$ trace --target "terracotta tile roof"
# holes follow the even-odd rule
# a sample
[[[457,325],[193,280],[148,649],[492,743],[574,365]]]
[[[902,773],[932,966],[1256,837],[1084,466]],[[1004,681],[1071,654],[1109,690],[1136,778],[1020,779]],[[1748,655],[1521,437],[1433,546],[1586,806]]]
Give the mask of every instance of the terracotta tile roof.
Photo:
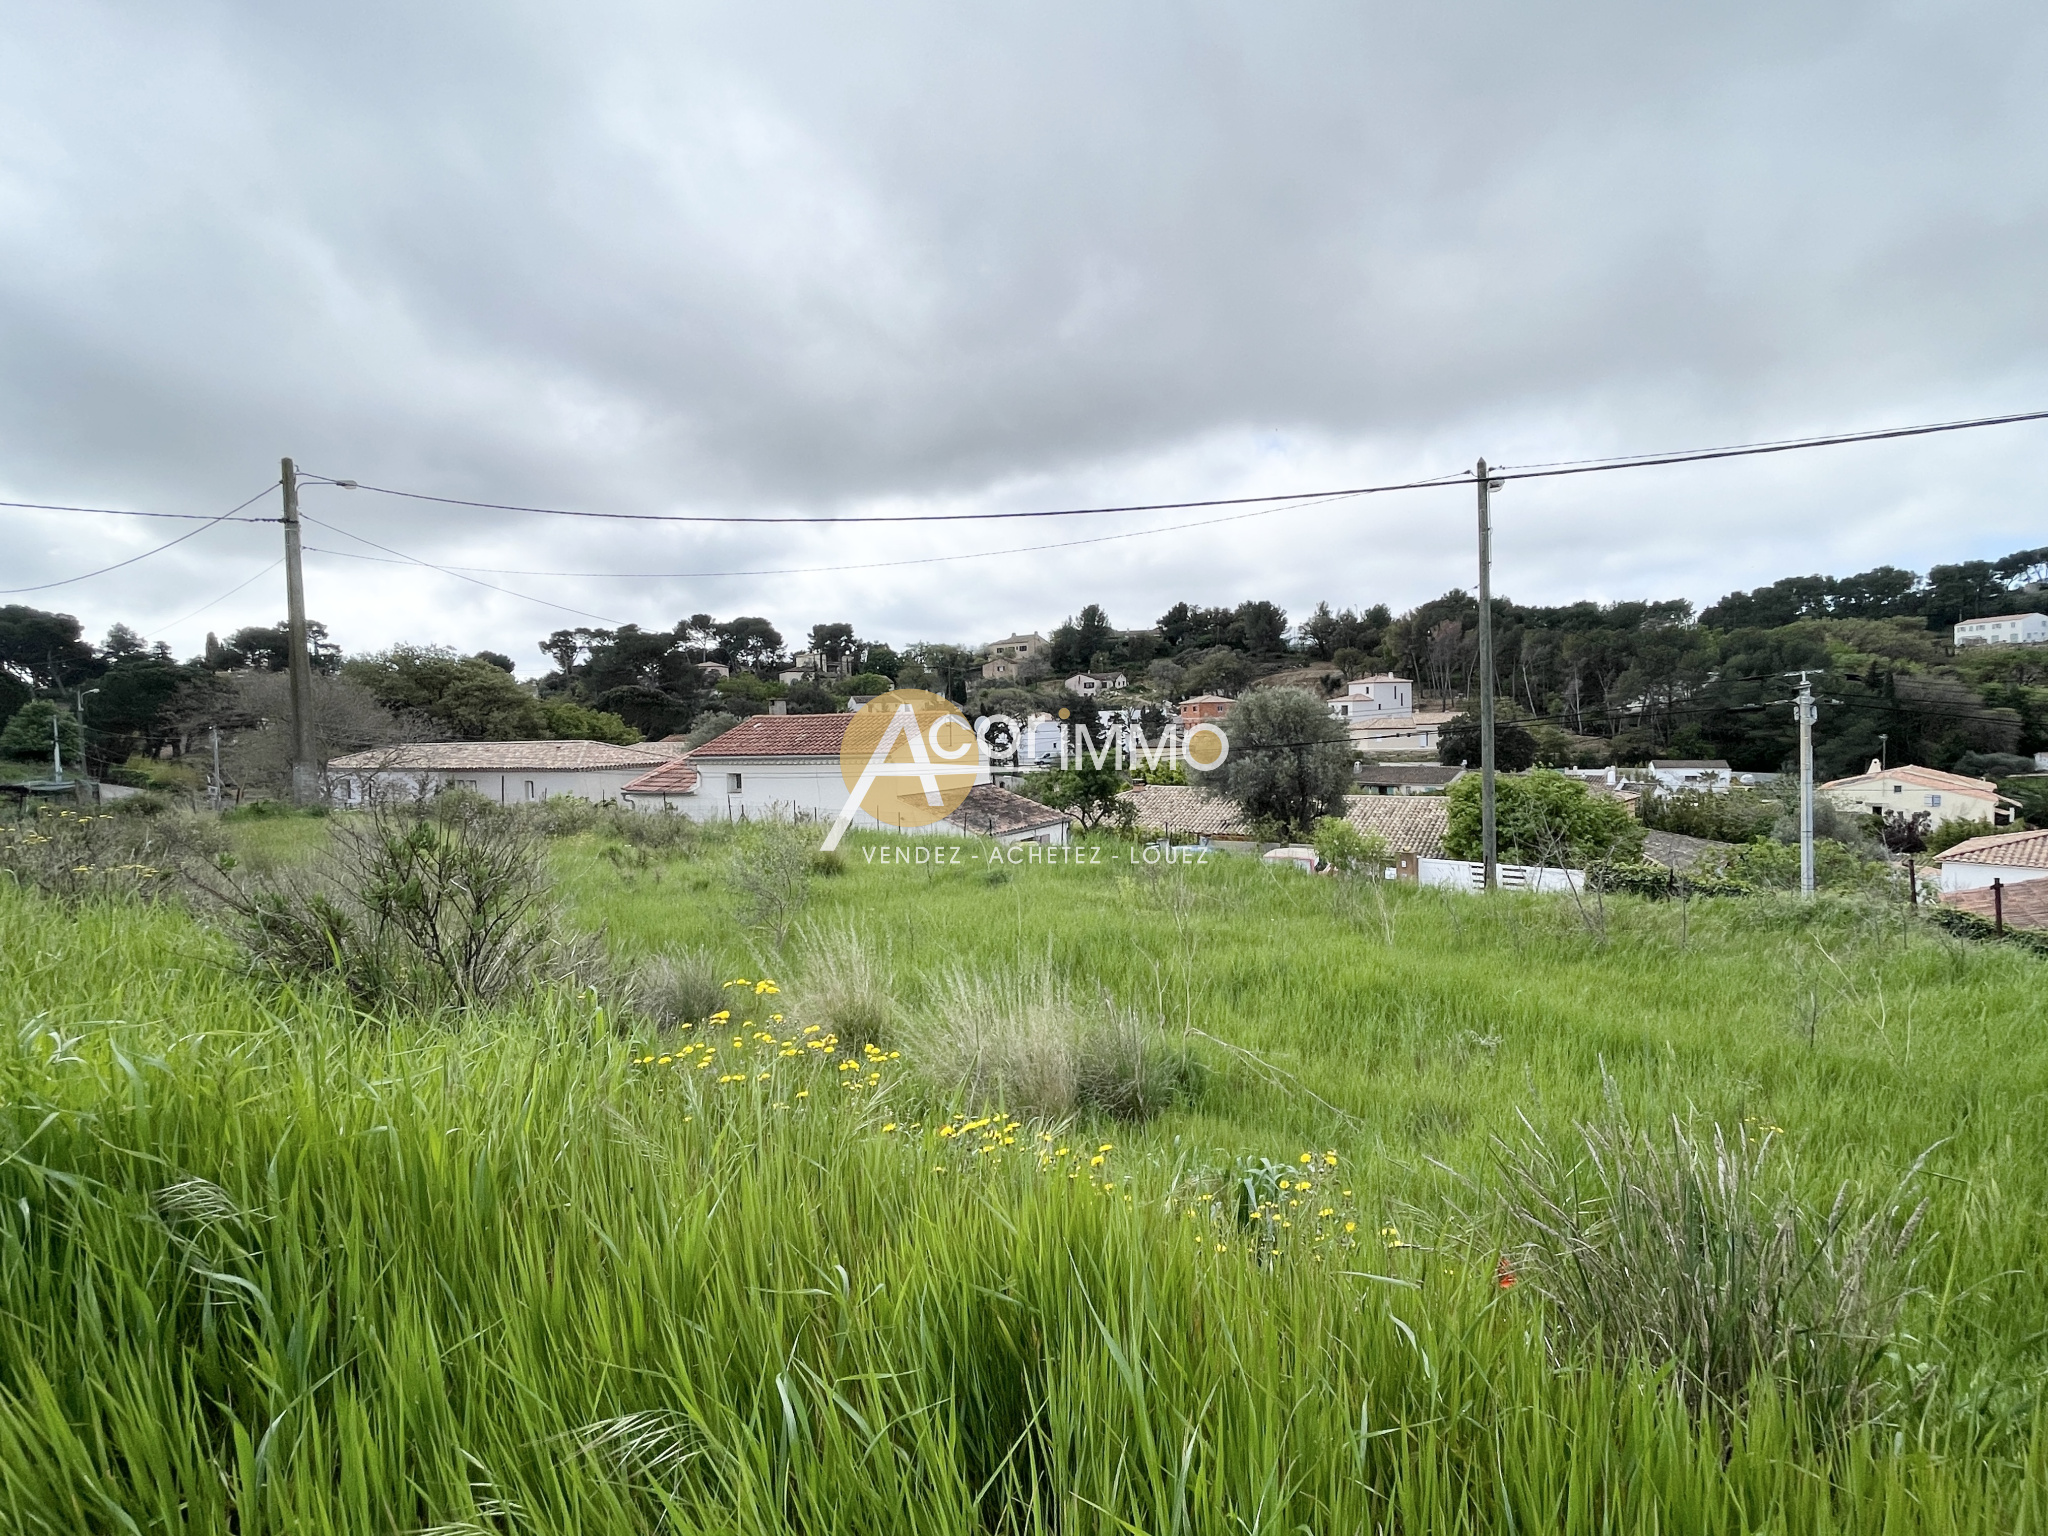
[[[2004,885],[2001,892],[2003,917],[2007,927],[2048,931],[2048,876]],[[1943,894],[1942,903],[1946,906],[1973,913],[1988,920],[1994,918],[1994,892],[1988,887]]]
[[[984,783],[973,786],[962,805],[945,819],[950,825],[968,834],[991,836],[1009,835],[1062,824],[1068,820],[1067,813],[1043,805],[996,785]]]
[[[755,715],[694,750],[692,759],[752,757],[837,757],[853,715],[849,712],[811,715]]]
[[[532,771],[567,772],[649,767],[668,761],[669,753],[646,746],[621,746],[584,740],[550,740],[546,741],[494,741],[397,744],[348,754],[329,760],[329,770],[347,773],[383,770],[402,773]]]
[[[1433,796],[1346,796],[1345,816],[1360,832],[1379,836],[1395,854],[1407,853],[1429,858],[1442,857],[1448,817],[1449,800]]]
[[[1138,827],[1199,835],[1245,838],[1250,835],[1235,804],[1196,787],[1140,785],[1128,790],[1124,796],[1134,804]]]
[[[2032,830],[1976,837],[1957,844],[1938,855],[1939,860],[2028,868],[2048,869],[2048,830]]]
[[[1864,773],[1830,781],[1819,786],[1823,790],[1844,789],[1878,782],[1888,778],[1932,790],[1971,795],[1980,798],[1995,800],[2000,798],[1997,786],[1991,781],[1967,777],[1915,765],[1906,765],[1899,768]]]
[[[621,792],[627,794],[658,795],[678,795],[694,792],[700,778],[699,771],[685,759],[678,758],[623,785]]]

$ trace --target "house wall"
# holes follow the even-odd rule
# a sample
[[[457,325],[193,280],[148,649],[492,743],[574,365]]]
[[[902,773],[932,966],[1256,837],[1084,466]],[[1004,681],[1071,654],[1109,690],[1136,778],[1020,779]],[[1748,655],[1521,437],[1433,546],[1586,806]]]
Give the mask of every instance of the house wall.
[[[2048,877],[2048,871],[2038,867],[2008,866],[1959,860],[1942,862],[1940,866],[1940,888],[1944,893],[1957,891],[1987,888],[1997,880],[2008,886]]]
[[[838,756],[828,757],[692,758],[701,776],[695,792],[687,796],[645,797],[647,809],[672,809],[697,820],[834,819],[843,808],[848,792]],[[854,828],[879,829],[887,825],[860,809],[850,823]],[[739,775],[739,789],[728,788],[732,775]],[[978,782],[988,781],[985,767]],[[914,792],[914,780],[903,787]],[[889,830],[917,830],[890,826]]]
[[[1954,642],[1959,647],[1980,644],[2035,644],[2048,643],[2048,615],[2031,614],[2006,616],[1995,620],[1960,621],[1954,628]]]
[[[1924,812],[1930,817],[1930,824],[1937,827],[1955,820],[1978,820],[1995,822],[2001,808],[1995,798],[1952,790],[1930,790],[1919,785],[1882,776],[1851,788],[1815,790],[1845,811],[1865,815],[1877,810],[1902,813],[1909,816]]]
[[[566,795],[591,801],[619,800],[624,785],[657,765],[648,763],[621,768],[561,771],[508,769],[500,771],[464,770],[459,772],[382,770],[335,776],[331,796],[342,804],[362,804],[366,797],[383,799],[431,794],[453,785],[469,788],[498,804],[518,804]]]
[[[1647,770],[1661,788],[1671,790],[1695,789],[1721,793],[1729,788],[1732,775],[1728,769],[1682,769],[1665,767],[1661,768],[1653,764]]]

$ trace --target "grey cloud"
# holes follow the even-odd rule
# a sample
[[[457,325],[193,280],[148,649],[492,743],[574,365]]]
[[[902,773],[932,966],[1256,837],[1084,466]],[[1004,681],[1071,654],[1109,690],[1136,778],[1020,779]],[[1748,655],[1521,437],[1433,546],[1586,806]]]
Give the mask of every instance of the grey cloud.
[[[261,483],[283,450],[325,472],[485,499],[647,510],[964,506],[1164,499],[1445,471],[1477,453],[1551,457],[1925,417],[2046,400],[2039,254],[2048,231],[2040,93],[2048,24],[2019,4],[1779,7],[951,6],[627,6],[17,9],[0,57],[0,436],[9,498],[227,506]],[[1519,496],[1534,526],[1505,536],[1517,596],[1690,594],[1859,559],[1914,563],[1997,547],[2025,516],[2001,487],[2030,441],[2014,434],[1972,449]],[[564,604],[653,621],[698,607],[768,611],[791,624],[832,610],[909,637],[1050,621],[1093,596],[1142,617],[1182,594],[1408,602],[1465,579],[1467,507],[1430,501],[902,575],[710,583],[525,582]],[[310,501],[370,538],[442,561],[539,569],[700,570],[856,563],[908,536],[594,529],[325,494]],[[328,558],[314,598],[353,644],[413,633],[525,651],[553,616],[475,588]],[[172,618],[271,558],[259,529],[60,595],[83,616]],[[17,585],[91,567],[131,530],[13,521]],[[918,545],[940,552],[1038,541],[975,529]],[[270,612],[253,591],[213,617],[226,624]]]

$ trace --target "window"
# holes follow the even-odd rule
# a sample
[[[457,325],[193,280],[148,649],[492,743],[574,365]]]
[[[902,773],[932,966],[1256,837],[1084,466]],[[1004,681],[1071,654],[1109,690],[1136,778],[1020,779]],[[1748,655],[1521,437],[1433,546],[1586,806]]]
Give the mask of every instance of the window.
[[[524,795],[527,800],[531,801],[538,798],[536,791],[535,781],[524,781]]]
[[[1895,784],[1891,786],[1892,793],[1897,794],[1903,793],[1903,785],[1899,784]]]
[[[1942,803],[1942,796],[1938,794],[1930,794],[1926,796],[1926,804],[1930,807],[1940,807]]]
[[[738,772],[729,772],[726,776],[726,793],[731,794],[737,794],[742,792],[742,774]]]

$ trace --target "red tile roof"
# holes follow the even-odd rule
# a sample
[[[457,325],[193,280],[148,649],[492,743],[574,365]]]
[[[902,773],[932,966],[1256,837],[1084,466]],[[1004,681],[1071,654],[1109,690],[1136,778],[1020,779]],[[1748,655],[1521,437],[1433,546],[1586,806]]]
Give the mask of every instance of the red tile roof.
[[[2048,930],[2048,876],[2003,885],[2001,893],[2003,919],[2008,928]],[[1943,894],[1943,905],[1973,913],[1988,920],[1993,918],[1998,904],[1994,900],[1994,893],[1988,886]]]
[[[2048,830],[2031,830],[1976,837],[1957,844],[1939,854],[1939,860],[2015,867],[2048,869]]]
[[[852,713],[808,715],[755,715],[696,749],[692,759],[754,757],[838,757]]]
[[[698,770],[685,759],[679,758],[626,783],[621,789],[621,793],[648,795],[678,795],[694,792],[700,778]]]

